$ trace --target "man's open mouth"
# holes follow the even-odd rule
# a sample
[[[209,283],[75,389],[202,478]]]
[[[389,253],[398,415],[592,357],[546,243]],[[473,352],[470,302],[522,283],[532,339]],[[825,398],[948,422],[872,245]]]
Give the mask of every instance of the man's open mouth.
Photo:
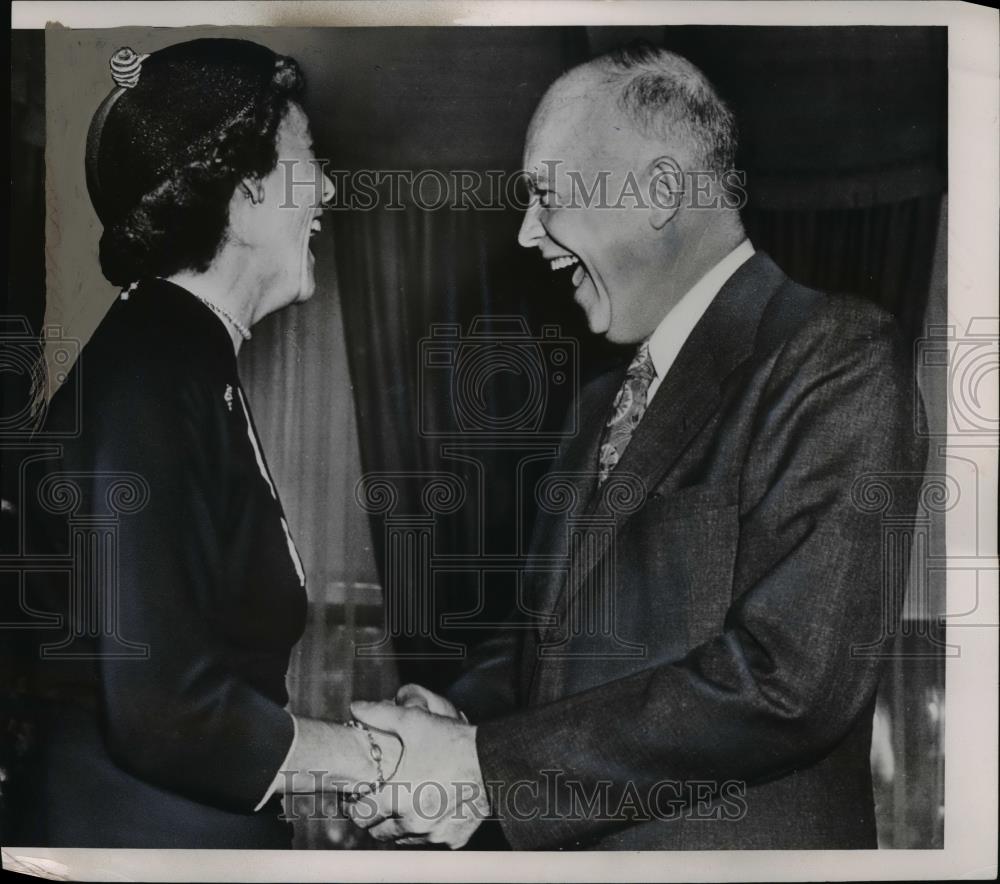
[[[586,275],[586,271],[580,259],[574,254],[568,253],[553,257],[548,259],[550,265],[550,269],[555,272],[560,272],[572,268],[571,282],[574,288],[578,287]]]
[[[550,259],[549,263],[552,270],[560,270],[579,263],[579,259],[574,255],[561,255],[554,258]]]

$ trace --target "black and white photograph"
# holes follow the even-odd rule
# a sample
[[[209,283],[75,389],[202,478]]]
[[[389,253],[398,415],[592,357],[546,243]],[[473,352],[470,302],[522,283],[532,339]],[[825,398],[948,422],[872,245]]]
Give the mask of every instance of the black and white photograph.
[[[996,11],[965,3],[17,3],[11,33],[9,273],[0,349],[3,389],[0,566],[0,840],[6,870],[57,880],[813,880],[995,878],[997,865],[997,589],[999,20]]]

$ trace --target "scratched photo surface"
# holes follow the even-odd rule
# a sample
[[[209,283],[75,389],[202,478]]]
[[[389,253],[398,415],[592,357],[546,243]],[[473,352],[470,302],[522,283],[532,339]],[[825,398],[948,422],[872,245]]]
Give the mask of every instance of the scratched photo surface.
[[[9,846],[335,850],[939,850],[944,848],[946,665],[958,648],[944,624],[945,515],[960,495],[939,444],[955,420],[972,436],[996,433],[976,394],[954,406],[949,387],[959,358],[995,374],[995,326],[948,329],[948,35],[942,26],[564,26],[548,27],[50,29],[12,31],[10,272],[4,334],[0,843]]]

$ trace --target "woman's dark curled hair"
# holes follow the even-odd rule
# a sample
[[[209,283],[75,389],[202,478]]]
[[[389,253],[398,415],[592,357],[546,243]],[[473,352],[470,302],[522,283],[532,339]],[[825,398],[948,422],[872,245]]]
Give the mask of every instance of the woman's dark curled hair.
[[[162,73],[158,87],[190,94],[199,105],[190,120],[183,105],[171,108],[168,103],[181,97],[167,94],[160,96],[166,104],[160,112],[158,103],[148,99],[141,115],[124,110],[116,119],[111,152],[123,153],[120,144],[130,144],[125,161],[131,167],[126,175],[102,173],[102,200],[94,200],[105,226],[100,242],[100,261],[103,274],[112,284],[124,286],[145,276],[167,276],[182,270],[204,271],[209,267],[224,239],[228,224],[228,207],[236,187],[243,178],[267,176],[277,164],[277,130],[291,104],[304,90],[304,79],[296,62],[244,41],[194,41],[194,43],[241,44],[268,53],[270,69],[257,84],[247,83],[244,70],[225,69],[220,73],[203,64],[172,65],[171,77],[187,76],[192,82],[175,85]],[[101,144],[101,172],[108,168],[110,158]],[[235,75],[238,85],[245,86],[243,98],[231,87]],[[162,54],[157,52],[144,64],[139,86],[150,62]],[[126,137],[125,128],[140,133],[140,139]],[[207,109],[198,100],[218,105]],[[133,98],[132,94],[124,94],[119,102]],[[105,130],[112,130],[110,114]],[[158,112],[168,119],[156,119]]]

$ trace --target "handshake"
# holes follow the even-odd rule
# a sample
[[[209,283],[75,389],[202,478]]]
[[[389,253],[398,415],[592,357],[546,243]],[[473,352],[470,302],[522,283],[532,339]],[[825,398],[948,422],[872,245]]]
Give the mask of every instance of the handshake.
[[[351,795],[345,803],[348,818],[380,841],[390,841],[403,846],[443,843],[454,850],[465,845],[491,810],[476,750],[476,729],[450,701],[417,685],[407,684],[396,693],[395,702],[354,702],[350,708],[356,722],[369,732],[373,760],[379,768],[379,784],[368,793]]]

